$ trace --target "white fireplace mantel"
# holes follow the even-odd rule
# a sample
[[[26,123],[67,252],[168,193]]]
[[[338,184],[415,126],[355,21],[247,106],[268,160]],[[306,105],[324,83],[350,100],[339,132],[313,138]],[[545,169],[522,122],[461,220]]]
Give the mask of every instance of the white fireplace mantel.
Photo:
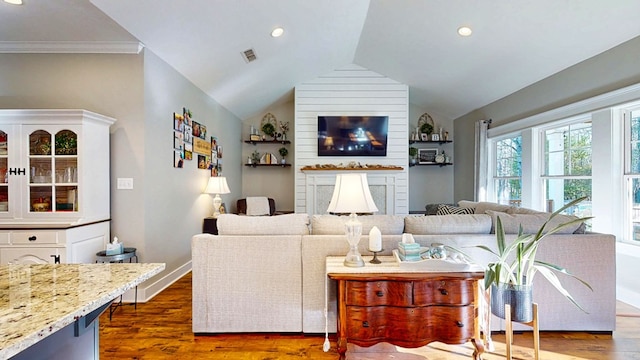
[[[334,189],[336,174],[348,172],[357,173],[367,173],[368,184],[374,201],[379,210],[376,214],[390,214],[407,213],[398,209],[406,208],[406,199],[403,207],[400,200],[407,197],[400,195],[398,190],[407,187],[398,186],[399,179],[406,178],[406,169],[396,170],[371,170],[349,169],[341,169],[339,170],[303,170],[305,181],[305,200],[306,205],[304,211],[311,215],[316,214],[325,214],[331,199]]]

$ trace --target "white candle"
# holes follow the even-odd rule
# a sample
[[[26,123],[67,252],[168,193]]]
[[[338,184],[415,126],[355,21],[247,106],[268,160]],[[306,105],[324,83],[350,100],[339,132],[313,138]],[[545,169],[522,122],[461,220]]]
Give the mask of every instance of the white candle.
[[[374,252],[381,251],[382,249],[382,244],[381,233],[379,229],[375,226],[373,226],[369,233],[369,250]]]

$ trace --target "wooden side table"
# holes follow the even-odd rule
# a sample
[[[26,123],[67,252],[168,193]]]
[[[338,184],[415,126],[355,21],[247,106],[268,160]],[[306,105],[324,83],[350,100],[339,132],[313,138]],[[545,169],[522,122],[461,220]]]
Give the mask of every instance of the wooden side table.
[[[207,233],[211,234],[218,235],[217,222],[217,218],[212,217],[208,217],[203,219],[203,233]]]
[[[452,344],[461,344],[471,341],[475,349],[472,358],[479,360],[484,348],[480,337],[478,283],[484,276],[484,272],[475,270],[465,271],[435,271],[409,270],[393,265],[388,256],[382,256],[382,264],[378,265],[368,263],[362,268],[347,268],[342,265],[343,257],[327,257],[327,276],[337,282],[338,322],[337,334],[339,359],[344,360],[348,342],[361,346],[368,347],[381,342],[387,342],[398,346],[410,348],[420,347],[436,341]]]

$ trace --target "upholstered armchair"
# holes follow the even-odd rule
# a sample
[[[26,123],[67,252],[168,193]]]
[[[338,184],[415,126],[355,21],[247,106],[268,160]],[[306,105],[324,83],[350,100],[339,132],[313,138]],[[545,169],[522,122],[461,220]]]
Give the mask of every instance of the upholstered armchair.
[[[267,215],[271,216],[275,214],[275,210],[276,208],[275,204],[275,200],[271,198],[267,198],[268,201],[269,213],[261,213],[257,214],[253,213],[250,210],[248,213],[247,204],[247,198],[237,200],[237,201],[236,207],[238,215],[239,214],[263,215]]]

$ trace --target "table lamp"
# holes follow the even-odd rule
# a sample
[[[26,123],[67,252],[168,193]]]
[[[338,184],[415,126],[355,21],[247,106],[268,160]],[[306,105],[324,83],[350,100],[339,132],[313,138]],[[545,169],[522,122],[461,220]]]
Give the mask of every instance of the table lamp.
[[[227,184],[226,177],[210,177],[207,185],[203,193],[211,194],[215,194],[215,197],[213,199],[213,217],[216,218],[220,215],[220,208],[222,201],[220,194],[227,194],[231,192]]]
[[[324,140],[324,145],[328,151],[332,149],[334,145],[333,138],[331,137],[326,137],[325,142]]]
[[[335,188],[327,211],[331,213],[350,213],[349,218],[345,225],[345,232],[350,249],[345,258],[344,265],[350,267],[360,267],[364,266],[364,262],[357,248],[362,232],[362,224],[358,221],[356,213],[369,213],[378,211],[370,192],[366,173],[350,173],[346,174],[338,174],[336,177]]]

